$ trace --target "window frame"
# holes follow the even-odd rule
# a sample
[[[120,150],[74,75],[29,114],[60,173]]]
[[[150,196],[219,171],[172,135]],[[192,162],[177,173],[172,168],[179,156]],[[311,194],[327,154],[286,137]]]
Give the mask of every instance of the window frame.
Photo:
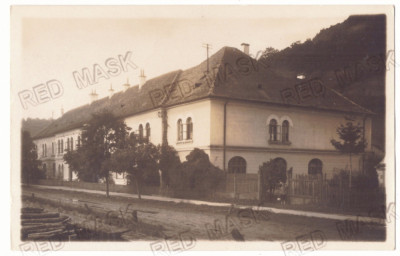
[[[193,122],[191,117],[188,117],[186,120],[186,140],[193,140]]]
[[[247,172],[247,162],[244,157],[238,156],[233,156],[228,162],[228,173],[231,174],[246,174]],[[244,167],[244,172],[236,172],[237,169],[243,169]]]
[[[278,130],[278,123],[276,119],[271,119],[269,123],[269,141],[272,142],[277,142],[279,141]]]
[[[151,134],[151,130],[150,123],[147,122],[145,126],[146,134],[146,138],[149,142]]]
[[[288,143],[290,142],[289,138],[290,134],[290,125],[288,120],[284,120],[282,123],[282,128],[281,139],[282,143]]]
[[[182,119],[178,119],[177,124],[177,141],[183,141],[183,123]]]
[[[313,176],[323,175],[323,163],[321,159],[317,158],[312,158],[308,163],[308,175]],[[316,172],[314,173],[310,173],[310,165],[313,164],[314,164],[313,168],[313,172]]]
[[[141,124],[140,123],[138,131],[139,135],[138,133],[139,137],[139,141],[142,141],[144,137],[143,129],[143,125]]]

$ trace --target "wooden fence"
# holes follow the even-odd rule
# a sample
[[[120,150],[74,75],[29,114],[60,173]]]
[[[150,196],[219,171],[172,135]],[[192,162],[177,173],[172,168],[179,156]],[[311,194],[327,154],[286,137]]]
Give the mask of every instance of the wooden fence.
[[[356,188],[350,188],[349,184],[346,180],[336,179],[338,180],[327,179],[326,175],[322,176],[296,175],[294,178],[288,177],[288,197],[291,204],[313,204],[336,207],[341,208],[346,206],[357,207],[366,207],[384,204],[385,198],[385,192],[378,188],[374,189],[362,188],[364,189]]]
[[[258,199],[259,183],[259,179],[258,174],[235,174],[229,173],[226,174],[225,185],[220,188],[218,192],[223,194],[225,194],[221,196],[233,198],[252,199]]]

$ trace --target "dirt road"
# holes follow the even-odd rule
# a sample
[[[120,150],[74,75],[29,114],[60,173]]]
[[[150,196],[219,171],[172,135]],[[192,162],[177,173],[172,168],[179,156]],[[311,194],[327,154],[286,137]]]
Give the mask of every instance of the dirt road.
[[[54,190],[32,187],[23,187],[23,196],[28,199],[34,193],[35,200],[41,199],[41,204],[47,201],[60,202],[59,206],[74,205],[87,209],[87,212],[73,209],[66,210],[68,215],[74,215],[77,222],[91,212],[101,212],[105,214],[117,215],[124,220],[118,224],[119,228],[123,228],[129,220],[132,224],[132,214],[135,210],[137,218],[141,224],[142,229],[135,229],[125,233],[123,237],[127,240],[155,240],[167,237],[172,237],[182,232],[189,232],[198,240],[231,240],[260,241],[295,240],[299,237],[317,231],[323,234],[327,241],[355,240],[360,241],[384,241],[386,236],[385,226],[376,224],[360,225],[354,226],[355,223],[347,223],[340,221],[280,214],[274,214],[269,212],[253,211],[249,209],[242,210],[211,206],[142,200],[112,196],[108,198],[102,195]],[[57,204],[48,204],[43,207],[52,207],[57,210]],[[38,202],[29,201],[33,204],[38,204]]]

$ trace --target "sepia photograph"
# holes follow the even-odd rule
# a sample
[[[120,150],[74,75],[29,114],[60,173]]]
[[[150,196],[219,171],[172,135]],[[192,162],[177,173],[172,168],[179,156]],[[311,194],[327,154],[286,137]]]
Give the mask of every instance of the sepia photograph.
[[[155,255],[173,255],[186,251],[211,250],[275,250],[287,255],[303,255],[309,252],[322,250],[394,250],[396,221],[395,178],[394,72],[396,67],[394,41],[394,5],[332,6],[203,5],[71,6],[10,6],[11,55],[11,247],[24,255],[67,250],[145,250]]]

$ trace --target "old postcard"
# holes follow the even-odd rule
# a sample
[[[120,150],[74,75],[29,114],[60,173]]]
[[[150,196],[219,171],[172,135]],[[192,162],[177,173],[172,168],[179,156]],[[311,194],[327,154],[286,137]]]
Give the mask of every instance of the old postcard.
[[[394,121],[394,6],[148,6],[11,6],[11,128],[12,248],[26,254],[67,250],[146,250],[158,255],[174,255],[184,251],[213,250],[278,250],[287,255],[302,255],[312,251],[335,250],[393,250],[395,246],[395,224],[399,217],[395,210]]]

